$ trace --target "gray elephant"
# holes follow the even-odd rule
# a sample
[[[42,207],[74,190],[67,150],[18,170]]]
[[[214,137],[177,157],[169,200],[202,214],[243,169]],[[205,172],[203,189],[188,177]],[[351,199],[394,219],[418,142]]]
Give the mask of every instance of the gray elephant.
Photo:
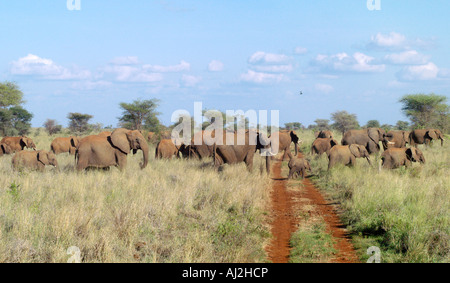
[[[30,169],[43,171],[46,166],[52,165],[58,169],[58,164],[56,156],[53,152],[44,150],[40,150],[36,151],[20,151],[15,154],[12,159],[12,165],[15,170],[17,170],[21,168],[25,168]]]
[[[390,148],[383,152],[381,156],[382,162],[382,167],[385,169],[394,169],[402,166],[409,167],[411,164],[411,162],[416,162],[425,163],[425,159],[423,153],[417,148],[412,147],[410,148]]]
[[[385,136],[382,142],[384,150],[386,150],[391,147],[398,148],[402,148],[406,147],[406,144],[409,143],[409,138],[410,132],[408,131],[389,131]]]
[[[327,155],[329,151],[333,146],[338,145],[338,143],[335,139],[329,138],[317,138],[313,143],[311,147],[311,154],[318,154],[320,157],[323,153],[327,153]]]
[[[371,164],[370,157],[368,152],[364,146],[355,144],[350,145],[337,145],[330,149],[328,156],[329,162],[328,167],[328,171],[337,164],[343,164],[349,166],[354,166],[356,163],[356,158],[366,158],[370,166]]]
[[[80,140],[76,154],[77,166],[77,170],[81,171],[89,167],[106,168],[112,166],[116,166],[122,171],[126,166],[127,160],[127,156],[132,149],[138,150],[139,148],[143,153],[143,163],[140,164],[142,170],[147,166],[148,162],[149,148],[146,140],[138,130],[131,130],[120,128],[113,131],[110,136],[104,136],[94,135],[86,137]]]
[[[213,153],[214,167],[216,168],[224,164],[234,164],[244,162],[246,165],[248,170],[251,172],[253,168],[253,161],[254,155],[257,150],[265,149],[267,150],[265,158],[266,160],[266,172],[270,173],[270,160],[271,158],[268,147],[270,147],[268,139],[263,139],[263,135],[256,131],[246,130],[242,144],[238,144],[238,134],[231,132],[234,143],[231,145],[227,143],[227,133],[224,129],[223,134],[223,140],[219,145],[217,142],[213,144]]]
[[[354,130],[350,130],[344,133],[341,143],[343,145],[350,145],[354,144],[363,145],[367,150],[370,154],[377,153],[381,150],[379,143],[383,141],[385,137],[386,133],[383,129],[379,128],[366,128],[368,129]]]
[[[431,145],[431,141],[439,139],[441,140],[441,146],[443,146],[444,138],[444,137],[441,131],[437,129],[416,129],[411,132],[409,136],[409,141],[410,145],[416,147],[418,143],[419,144]]]
[[[305,158],[301,157],[294,157],[290,152],[288,155],[290,159],[288,164],[289,170],[288,180],[289,179],[291,179],[296,176],[300,176],[302,179],[306,177],[306,172],[308,169],[311,173],[311,168],[309,162]]]

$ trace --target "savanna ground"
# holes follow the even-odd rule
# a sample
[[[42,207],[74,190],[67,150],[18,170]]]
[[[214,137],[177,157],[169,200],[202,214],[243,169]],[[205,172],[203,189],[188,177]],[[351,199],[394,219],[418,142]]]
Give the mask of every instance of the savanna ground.
[[[271,240],[270,223],[270,196],[273,180],[264,172],[265,160],[256,154],[253,172],[249,173],[244,165],[226,166],[219,173],[213,170],[211,160],[154,160],[154,145],[151,144],[149,165],[143,170],[138,167],[143,155],[140,150],[136,156],[129,155],[127,168],[122,172],[115,168],[108,171],[95,170],[79,173],[74,170],[74,158],[66,154],[58,155],[60,171],[49,168],[44,172],[24,171],[16,172],[11,169],[11,156],[0,157],[0,262],[68,262],[67,249],[72,246],[80,248],[82,262],[269,262],[265,248]],[[425,165],[414,164],[411,169],[378,170],[379,157],[373,156],[373,167],[361,158],[355,168],[339,167],[327,172],[327,157],[313,158],[309,156],[309,148],[314,138],[312,131],[298,131],[303,143],[301,148],[314,170],[309,180],[322,190],[325,197],[336,205],[343,223],[352,237],[352,241],[361,262],[367,261],[366,249],[371,246],[379,246],[382,262],[449,262],[450,148],[448,143],[423,149],[427,161]],[[328,262],[334,257],[333,237],[327,233],[325,221],[312,212],[315,207],[305,204],[296,212],[299,220],[297,230],[291,238],[290,262]],[[52,138],[42,131],[35,131],[30,135],[39,149],[49,149]],[[288,190],[304,190],[304,181],[291,179],[288,183]],[[282,175],[287,176],[287,162],[282,163]]]

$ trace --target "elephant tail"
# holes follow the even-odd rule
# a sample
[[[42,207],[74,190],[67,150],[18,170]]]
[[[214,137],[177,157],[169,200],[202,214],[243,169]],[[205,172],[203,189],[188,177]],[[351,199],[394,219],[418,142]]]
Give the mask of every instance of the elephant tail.
[[[216,171],[217,167],[216,165],[218,164],[217,157],[217,152],[216,154],[217,146],[215,142],[214,141],[213,148],[213,162],[214,168]]]

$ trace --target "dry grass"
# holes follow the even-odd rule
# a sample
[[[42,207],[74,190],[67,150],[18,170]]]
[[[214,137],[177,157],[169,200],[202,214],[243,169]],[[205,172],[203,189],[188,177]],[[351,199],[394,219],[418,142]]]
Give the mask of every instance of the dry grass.
[[[0,157],[0,262],[68,262],[67,249],[73,245],[81,249],[82,262],[265,262],[264,246],[270,236],[268,227],[264,225],[265,210],[269,199],[270,179],[266,174],[260,172],[259,166],[264,164],[264,160],[257,155],[253,172],[249,174],[244,165],[226,166],[222,172],[216,172],[206,162],[182,160],[153,160],[154,147],[150,147],[150,164],[143,170],[138,169],[142,156],[141,152],[135,156],[129,156],[127,169],[122,172],[113,167],[110,171],[93,170],[81,173],[75,172],[73,157],[66,154],[56,156],[62,170],[58,172],[49,167],[44,173],[31,171],[16,172],[11,169],[11,156]],[[52,139],[42,132],[36,136],[31,135],[39,150],[49,148]]]

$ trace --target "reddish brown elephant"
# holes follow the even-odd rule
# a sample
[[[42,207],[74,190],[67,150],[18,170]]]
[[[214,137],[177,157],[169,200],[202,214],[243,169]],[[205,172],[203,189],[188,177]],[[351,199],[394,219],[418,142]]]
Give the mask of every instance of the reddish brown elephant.
[[[387,133],[384,138],[382,142],[384,150],[386,150],[391,147],[398,148],[402,148],[406,147],[406,144],[409,143],[409,136],[410,132],[408,131],[396,131],[392,130]]]
[[[317,138],[313,143],[311,147],[311,154],[317,154],[320,156],[324,153],[329,153],[329,151],[333,146],[338,145],[338,143],[335,139],[329,138]]]
[[[416,162],[425,163],[425,159],[422,151],[414,147],[409,148],[390,148],[383,152],[381,156],[382,162],[382,167],[386,169],[394,169],[402,166],[409,167],[412,162]]]
[[[162,139],[157,145],[155,151],[155,158],[158,159],[171,159],[175,155],[178,159],[179,157],[179,147],[182,145],[177,143],[178,147],[176,146],[172,140],[173,139]]]
[[[77,149],[76,157],[77,161],[77,170],[83,170],[88,167],[106,168],[112,166],[116,166],[121,170],[125,169],[127,162],[127,156],[132,149],[142,150],[143,154],[143,161],[140,165],[142,170],[148,165],[148,145],[145,139],[139,131],[120,128],[115,130],[114,130],[110,136],[105,136],[93,135],[81,139]]]
[[[50,147],[51,151],[55,154],[68,153],[71,155],[75,155],[76,150],[76,146],[78,143],[79,138],[77,137],[72,136],[70,137],[58,137],[53,140]],[[71,140],[74,139],[78,141],[73,143],[72,144]]]
[[[282,160],[286,159],[288,157],[288,153],[290,153],[290,147],[291,143],[294,143],[295,149],[295,156],[297,156],[298,152],[298,145],[301,141],[297,135],[294,131],[280,131],[280,132],[273,134],[269,137],[271,143],[272,149],[272,153],[274,150],[273,146],[274,147],[277,142],[274,138],[278,135],[279,136],[278,141],[278,152],[279,154],[282,150],[284,152],[283,155]]]
[[[8,146],[9,146],[10,152],[13,153],[13,152],[22,151],[25,147],[36,150],[36,146],[31,138],[25,136],[22,136],[18,137],[4,137],[0,142],[0,144],[4,144]]]
[[[328,167],[328,171],[337,164],[341,164],[349,166],[354,166],[356,163],[356,158],[366,158],[370,166],[371,164],[370,157],[368,152],[364,146],[355,144],[350,145],[337,145],[330,149],[328,156],[329,162]]]
[[[20,151],[15,154],[12,159],[12,164],[14,169],[17,170],[23,168],[44,171],[45,167],[50,165],[54,166],[58,169],[58,163],[55,154],[50,151],[41,150],[37,151]]]
[[[432,141],[440,139],[441,141],[441,146],[443,146],[444,141],[444,137],[441,131],[437,129],[416,129],[411,132],[409,136],[409,142],[411,146],[415,146],[416,148],[417,144],[420,144],[431,145]]]

